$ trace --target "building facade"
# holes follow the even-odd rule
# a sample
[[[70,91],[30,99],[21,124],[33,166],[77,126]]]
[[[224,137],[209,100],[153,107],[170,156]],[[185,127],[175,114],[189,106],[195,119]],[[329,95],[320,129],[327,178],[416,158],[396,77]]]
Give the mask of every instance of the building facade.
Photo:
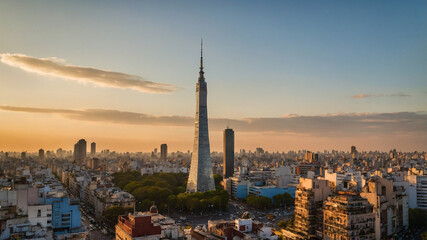
[[[300,182],[295,193],[295,227],[294,231],[300,238],[305,239],[315,237],[321,235],[323,218],[322,207],[323,202],[331,193],[327,180],[315,179],[304,178],[300,178]]]
[[[91,144],[91,154],[93,157],[96,153],[96,144],[97,143],[93,142]]]
[[[85,139],[80,139],[74,146],[74,159],[77,164],[80,165],[82,164],[86,157],[87,151],[87,143]]]
[[[207,108],[207,84],[204,77],[203,64],[203,55],[201,55],[199,77],[196,89],[196,103],[195,130],[193,150],[190,169],[187,186],[187,192],[203,192],[215,189],[210,151]]]
[[[374,224],[375,220],[375,215],[373,212],[373,206],[364,198],[360,197],[359,193],[353,192],[340,192],[336,196],[330,197],[325,201],[323,213],[323,239],[328,240],[336,239],[343,240],[375,239],[375,228]]]
[[[161,144],[160,148],[161,152],[161,159],[165,161],[166,159],[167,161],[167,144]]]
[[[226,178],[232,177],[234,173],[234,133],[233,129],[228,128],[224,130],[224,138],[223,142],[224,146],[223,153],[223,177]]]

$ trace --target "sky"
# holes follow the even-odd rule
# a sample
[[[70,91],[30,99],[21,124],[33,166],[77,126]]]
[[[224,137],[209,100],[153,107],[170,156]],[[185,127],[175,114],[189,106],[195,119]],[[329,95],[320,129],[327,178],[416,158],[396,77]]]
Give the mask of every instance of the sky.
[[[191,151],[194,137],[195,93],[200,57],[200,41],[203,37],[205,77],[208,85],[208,108],[211,150],[223,151],[222,132],[228,125],[235,130],[235,149],[254,150],[257,146],[269,151],[284,151],[304,149],[315,151],[336,149],[348,151],[353,144],[361,151],[377,150],[427,151],[427,1],[273,1],[162,1],[0,1],[0,151],[35,151],[40,148],[53,151],[59,147],[70,150],[80,138],[96,142],[98,150],[107,149],[123,152],[151,151],[164,143],[168,144],[169,151]]]

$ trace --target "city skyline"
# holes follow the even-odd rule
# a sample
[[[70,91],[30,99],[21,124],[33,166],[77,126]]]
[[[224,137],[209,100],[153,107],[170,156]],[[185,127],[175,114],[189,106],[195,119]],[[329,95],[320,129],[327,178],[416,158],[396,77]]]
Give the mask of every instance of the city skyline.
[[[243,5],[235,3],[210,3],[194,4],[190,1],[178,6],[174,3],[131,3],[127,6],[97,2],[87,3],[87,9],[75,3],[36,4],[29,2],[0,2],[0,23],[3,39],[0,45],[0,146],[3,151],[32,151],[62,148],[71,150],[76,140],[82,138],[96,142],[100,148],[126,152],[150,151],[162,143],[167,143],[170,150],[191,151],[193,130],[194,95],[192,86],[198,59],[198,40],[204,37],[210,80],[209,111],[211,151],[222,151],[222,130],[229,124],[235,131],[235,150],[261,147],[269,151],[283,151],[305,149],[316,151],[327,149],[347,150],[352,144],[362,151],[377,150],[425,151],[427,139],[427,95],[425,62],[427,31],[424,27],[427,17],[422,11],[425,2],[407,4],[394,1],[385,6],[377,3],[344,5],[333,1],[319,5],[314,2],[308,7],[298,3],[273,3],[269,5],[250,2]],[[191,21],[187,16],[194,11],[200,21]],[[78,16],[86,22],[87,29],[82,29]],[[56,35],[58,29],[66,25],[68,30]],[[218,9],[199,14],[206,8]],[[48,12],[59,13],[52,16]]]

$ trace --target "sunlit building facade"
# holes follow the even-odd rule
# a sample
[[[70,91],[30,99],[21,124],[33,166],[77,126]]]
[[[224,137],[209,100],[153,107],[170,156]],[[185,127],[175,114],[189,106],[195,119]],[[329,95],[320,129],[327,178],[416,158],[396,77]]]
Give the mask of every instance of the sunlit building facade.
[[[210,152],[208,125],[207,104],[207,85],[204,77],[203,66],[203,57],[201,57],[199,77],[196,89],[197,103],[195,122],[195,130],[193,150],[190,169],[190,172],[187,185],[187,192],[203,192],[215,189]]]

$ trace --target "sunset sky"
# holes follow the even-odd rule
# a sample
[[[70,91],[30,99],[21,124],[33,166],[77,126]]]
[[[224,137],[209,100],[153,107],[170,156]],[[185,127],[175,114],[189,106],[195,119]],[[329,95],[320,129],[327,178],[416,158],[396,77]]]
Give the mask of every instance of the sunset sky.
[[[235,130],[236,151],[242,149],[253,150],[258,146],[270,151],[339,149],[348,151],[353,144],[360,150],[378,150],[427,151],[427,1],[419,1],[206,1],[0,1],[0,151],[35,151],[40,148],[55,150],[59,147],[70,150],[80,138],[97,142],[97,150],[108,149],[118,151],[150,151],[164,143],[168,144],[169,151],[186,151],[192,149],[196,100],[195,93],[200,57],[200,39],[203,38],[205,75],[208,86],[208,107],[211,149],[222,152],[222,131],[228,125]]]

